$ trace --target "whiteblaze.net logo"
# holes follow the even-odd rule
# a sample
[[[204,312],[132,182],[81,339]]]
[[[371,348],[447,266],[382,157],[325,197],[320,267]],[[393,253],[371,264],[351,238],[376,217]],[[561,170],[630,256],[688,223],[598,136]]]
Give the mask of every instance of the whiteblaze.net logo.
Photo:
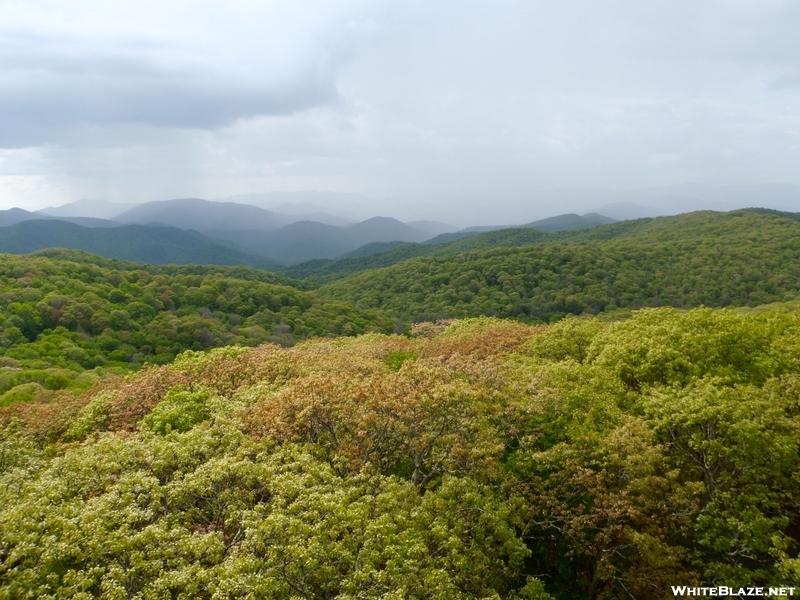
[[[727,586],[709,587],[700,587],[672,586],[672,592],[674,596],[710,596],[728,598],[769,597],[794,596],[795,587],[731,587]]]

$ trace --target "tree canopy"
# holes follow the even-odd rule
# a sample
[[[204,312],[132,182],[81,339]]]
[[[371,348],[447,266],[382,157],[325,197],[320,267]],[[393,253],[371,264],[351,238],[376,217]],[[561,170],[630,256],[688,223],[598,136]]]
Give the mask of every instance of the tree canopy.
[[[673,584],[796,585],[800,582],[800,479],[800,317],[790,306],[776,305],[759,311],[644,309],[619,322],[569,318],[547,327],[482,317],[418,331],[417,338],[372,334],[351,338],[309,340],[288,348],[271,345],[184,352],[171,365],[151,366],[121,380],[105,379],[71,400],[17,403],[0,410],[0,597],[415,598],[668,598]]]

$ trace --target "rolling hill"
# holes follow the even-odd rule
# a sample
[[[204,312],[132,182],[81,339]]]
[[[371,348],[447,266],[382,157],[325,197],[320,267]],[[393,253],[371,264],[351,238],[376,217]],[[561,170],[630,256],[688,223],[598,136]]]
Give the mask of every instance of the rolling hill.
[[[395,321],[316,297],[315,293],[299,289],[292,282],[263,271],[243,267],[151,265],[109,259],[74,250],[45,250],[24,257],[0,253],[0,406],[6,405],[2,395],[18,385],[34,394],[92,381],[78,378],[83,370],[109,367],[137,370],[143,361],[162,363],[172,361],[180,352],[234,344],[252,346],[269,341],[289,346],[302,338],[391,330]]]
[[[382,241],[393,242],[391,241],[420,242],[431,238],[428,232],[410,226],[396,219],[387,217],[374,217],[364,221],[347,226],[343,228],[357,247],[368,243]]]
[[[318,293],[365,308],[379,309],[405,319],[491,315],[534,321],[554,321],[568,314],[596,313],[623,308],[637,308],[645,306],[749,306],[795,298],[800,291],[800,222],[789,218],[747,211],[724,213],[700,212],[677,216],[618,223],[589,230],[556,234],[538,233],[537,243],[455,253],[456,245],[478,240],[482,237],[516,234],[517,242],[531,230],[498,231],[453,242],[442,255],[413,258],[388,267],[363,272],[321,287]],[[390,252],[407,252],[418,247],[402,247]],[[375,260],[378,255],[349,261]]]
[[[622,221],[594,227],[547,232],[532,228],[503,228],[482,233],[465,231],[440,235],[419,244],[408,243],[403,245],[374,244],[368,253],[353,253],[334,260],[312,260],[281,269],[287,276],[319,282],[329,282],[342,277],[372,269],[386,267],[415,257],[426,256],[448,256],[470,251],[500,247],[513,247],[539,243],[562,241],[566,242],[597,239],[609,239],[634,232],[648,223],[650,218],[633,221]]]
[[[427,233],[433,236],[439,235],[443,233],[449,233],[457,231],[458,228],[443,222],[426,220],[420,220],[418,221],[410,221],[406,223],[409,226]]]
[[[210,230],[208,235],[231,243],[235,243],[255,254],[265,257],[278,264],[288,265],[320,257],[334,257],[353,249],[343,228],[311,221],[299,221],[271,231],[245,230]]]

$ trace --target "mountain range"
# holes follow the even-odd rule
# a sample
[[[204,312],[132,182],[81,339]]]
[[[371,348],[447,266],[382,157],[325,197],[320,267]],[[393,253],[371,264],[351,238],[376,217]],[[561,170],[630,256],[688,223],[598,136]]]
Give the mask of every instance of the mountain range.
[[[331,258],[345,254],[365,245],[375,242],[422,242],[431,237],[429,233],[419,230],[392,218],[382,217],[374,217],[365,221],[341,227],[337,227],[313,221],[299,221],[272,231],[246,230],[214,230],[207,232],[210,236],[237,244],[256,254],[267,257],[281,264],[292,264],[316,258]]]
[[[371,199],[361,195],[324,192],[279,192],[241,195],[211,200],[188,198],[154,201],[134,205],[95,200],[83,200],[34,212],[16,208],[0,212],[0,247],[13,252],[62,245],[69,248],[96,251],[107,256],[158,263],[173,262],[204,262],[215,264],[275,265],[295,272],[327,277],[367,265],[373,266],[405,257],[426,255],[442,245],[494,231],[507,231],[500,236],[524,243],[538,232],[577,231],[619,221],[648,218],[688,211],[698,206],[726,210],[758,205],[782,208],[800,205],[800,186],[788,185],[739,186],[710,186],[687,184],[622,192],[595,190],[562,190],[543,196],[531,204],[531,210],[541,210],[542,202],[549,206],[599,206],[596,210],[582,214],[571,212],[521,224],[472,226],[462,229],[441,221],[421,220],[405,222],[389,217],[363,218]],[[45,224],[52,221],[67,222],[76,228]],[[87,230],[112,228],[119,231],[102,233]],[[137,243],[133,238],[134,232],[147,242]],[[25,222],[33,223],[13,229]],[[139,229],[123,229],[135,225]],[[497,199],[499,209],[503,199]]]
[[[16,208],[0,212],[0,251],[20,253],[57,246],[94,252],[109,257],[161,264],[170,262],[288,266],[312,260],[367,256],[407,245],[443,243],[479,234],[483,231],[509,228],[504,226],[471,228],[462,230],[443,222],[424,220],[405,223],[391,217],[376,217],[353,223],[335,215],[319,211],[319,206],[309,203],[272,205],[287,212],[279,212],[254,205],[230,201],[212,201],[195,198],[184,198],[133,205],[118,205],[109,202],[85,200],[36,212]],[[581,229],[612,222],[611,218],[597,214],[565,214],[516,227],[549,231]],[[109,218],[90,217],[86,214],[101,214]],[[114,230],[99,233],[90,229]]]

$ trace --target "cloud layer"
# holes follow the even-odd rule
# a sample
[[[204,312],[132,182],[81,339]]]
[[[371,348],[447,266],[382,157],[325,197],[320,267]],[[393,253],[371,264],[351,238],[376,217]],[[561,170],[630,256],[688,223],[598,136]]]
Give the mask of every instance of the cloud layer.
[[[693,3],[616,1],[607,3],[522,1],[476,2],[248,2],[105,3],[77,0],[66,9],[54,1],[0,4],[0,175],[0,204],[41,205],[87,197],[134,201],[193,195],[211,197],[275,190],[322,189],[361,192],[383,199],[375,211],[422,218],[436,208],[439,218],[463,205],[478,214],[508,205],[506,218],[527,210],[520,218],[543,216],[559,207],[536,205],[544,189],[583,187],[622,189],[680,183],[800,183],[800,36],[800,4],[775,0],[700,1]]]
[[[158,127],[214,129],[228,125],[239,119],[265,115],[282,115],[332,102],[337,98],[333,73],[315,65],[307,65],[288,75],[249,77],[196,61],[173,64],[161,64],[151,55],[170,52],[173,48],[133,43],[120,43],[112,47],[69,39],[52,40],[38,36],[7,36],[0,58],[0,71],[4,84],[0,89],[0,146],[7,148],[32,146],[57,141],[64,130],[90,125],[139,124]]]

